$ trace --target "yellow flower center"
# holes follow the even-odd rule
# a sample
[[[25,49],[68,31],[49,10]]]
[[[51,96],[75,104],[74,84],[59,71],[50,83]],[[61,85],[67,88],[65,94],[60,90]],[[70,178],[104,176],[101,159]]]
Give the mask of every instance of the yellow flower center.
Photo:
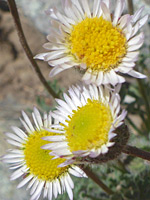
[[[68,126],[65,126],[66,136],[68,143],[68,144],[70,151],[87,150],[89,150],[93,148],[99,148],[108,141],[108,133],[111,127],[112,121],[112,117],[111,112],[109,106],[105,105],[97,100],[88,100],[87,104],[83,107],[79,107],[77,111],[73,111],[73,115],[71,116],[70,117],[70,121],[66,121],[68,122]]]
[[[40,147],[50,142],[42,140],[41,138],[47,136],[57,135],[55,134],[57,133],[53,133],[43,130],[42,130],[39,132],[35,131],[33,134],[29,135],[28,139],[24,145],[24,153],[27,167],[29,167],[29,169],[30,173],[42,180],[49,181],[51,181],[60,176],[64,173],[67,172],[68,167],[58,168],[57,166],[63,162],[66,160],[60,158],[52,160],[53,156],[50,156],[49,154],[50,150],[44,150]]]
[[[105,71],[103,72],[109,71],[117,66],[122,60],[126,53],[127,44],[126,43],[126,39],[122,31],[118,28],[113,26],[111,22],[104,20],[101,16],[100,18],[96,17],[93,18],[86,18],[81,22],[76,25],[74,25],[68,43],[69,41],[69,48],[72,54],[81,62],[86,64],[88,69],[89,67],[90,69],[100,71],[98,70]]]

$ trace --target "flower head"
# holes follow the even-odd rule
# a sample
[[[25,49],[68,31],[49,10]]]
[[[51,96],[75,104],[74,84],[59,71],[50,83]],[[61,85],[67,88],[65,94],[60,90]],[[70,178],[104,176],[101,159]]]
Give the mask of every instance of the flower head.
[[[68,160],[63,164],[58,166],[63,166],[69,163],[73,163],[75,157],[83,157],[88,156],[94,158],[100,155],[103,155],[109,152],[109,148],[115,145],[115,141],[111,141],[114,137],[118,137],[116,130],[119,127],[123,124],[126,114],[126,110],[120,111],[120,98],[116,91],[112,91],[105,87],[98,87],[98,88],[94,85],[89,85],[89,88],[76,86],[69,89],[69,97],[66,93],[64,96],[65,101],[57,99],[58,106],[56,111],[52,112],[52,116],[60,121],[60,124],[52,125],[50,131],[52,131],[53,125],[61,135],[57,135],[53,140],[53,136],[49,136],[44,138],[45,140],[54,141],[49,146],[45,146],[42,148],[53,150],[50,154],[56,157],[66,158]]]
[[[143,7],[137,11],[132,17],[128,14],[121,16],[125,5],[125,0],[117,0],[116,7],[114,13],[110,13],[110,4],[109,0],[93,0],[93,9],[91,9],[87,0],[64,0],[63,3],[64,14],[62,14],[55,9],[50,9],[49,12],[50,17],[53,18],[52,23],[53,28],[50,35],[46,38],[50,41],[43,46],[50,51],[50,52],[40,54],[34,57],[46,61],[48,61],[49,65],[55,67],[50,71],[50,76],[53,76],[66,69],[76,66],[78,66],[85,71],[83,79],[86,83],[94,83],[97,85],[106,84],[110,84],[114,85],[125,82],[125,78],[118,74],[127,74],[137,78],[145,78],[145,76],[133,70],[134,66],[139,54],[138,49],[142,46],[144,39],[144,33],[137,33],[140,28],[145,24],[148,18],[148,14],[141,18]]]
[[[3,157],[3,161],[10,164],[10,169],[15,170],[11,176],[11,180],[14,180],[22,176],[23,180],[19,183],[18,188],[20,188],[28,183],[27,189],[31,189],[30,196],[31,194],[31,200],[37,200],[41,195],[43,190],[43,198],[47,198],[51,200],[54,196],[56,199],[58,194],[62,194],[66,190],[70,199],[73,199],[73,195],[72,190],[74,186],[73,182],[69,174],[70,173],[76,176],[81,177],[85,176],[81,169],[75,166],[71,165],[61,168],[56,167],[60,164],[66,160],[64,159],[53,159],[53,157],[48,154],[52,151],[40,149],[42,148],[40,147],[49,143],[41,139],[42,137],[51,136],[55,138],[58,134],[53,132],[49,132],[44,129],[48,128],[51,124],[51,116],[45,113],[43,120],[39,112],[35,107],[33,114],[32,112],[33,119],[35,123],[35,127],[33,126],[25,112],[22,112],[23,118],[21,121],[26,130],[26,132],[17,127],[12,127],[14,133],[6,133],[9,139],[7,141],[11,144],[18,148],[17,149],[9,150],[9,153]]]

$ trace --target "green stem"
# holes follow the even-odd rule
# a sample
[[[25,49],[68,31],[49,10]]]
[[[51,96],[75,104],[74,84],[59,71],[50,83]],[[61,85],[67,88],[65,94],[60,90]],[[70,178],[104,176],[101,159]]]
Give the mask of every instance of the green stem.
[[[126,168],[124,163],[122,163],[122,161],[118,159],[117,161],[119,166],[120,166],[121,171],[124,173],[129,173],[129,172]]]
[[[127,120],[134,129],[141,135],[142,135],[142,132],[141,131],[134,123],[128,116],[127,119]]]
[[[110,195],[114,193],[111,189],[106,186],[98,177],[95,173],[93,173],[89,167],[82,167],[82,170],[86,173],[89,178],[90,178],[98,185],[108,194]]]
[[[148,120],[150,123],[150,101],[147,96],[144,85],[143,86],[142,80],[137,79],[139,88],[140,90],[141,95],[143,98],[145,102],[146,111],[148,116]]]
[[[16,26],[17,31],[20,41],[21,44],[29,60],[37,75],[39,79],[44,86],[51,95],[55,98],[59,98],[59,97],[55,92],[50,86],[45,79],[39,67],[33,58],[33,55],[26,40],[22,27],[19,16],[15,1],[13,0],[8,0],[8,6],[9,4],[10,11],[14,20],[14,22]]]

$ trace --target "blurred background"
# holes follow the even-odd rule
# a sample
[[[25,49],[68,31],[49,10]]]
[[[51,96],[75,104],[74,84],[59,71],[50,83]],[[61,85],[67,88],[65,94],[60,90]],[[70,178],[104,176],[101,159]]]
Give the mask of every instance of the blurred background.
[[[34,105],[38,107],[42,113],[45,109],[47,111],[53,108],[54,104],[54,100],[47,92],[39,81],[30,64],[20,44],[8,6],[6,1],[0,0],[0,156],[4,154],[9,146],[6,141],[3,133],[11,131],[10,127],[14,125],[20,127],[19,117],[21,116],[21,110],[25,110],[30,115]],[[79,185],[77,179],[75,179],[75,189],[74,191],[76,200],[89,199],[98,200],[109,199],[122,200],[130,199],[141,200],[150,200],[150,197],[144,196],[136,195],[139,191],[139,185],[144,189],[146,185],[141,185],[141,181],[136,188],[135,181],[138,185],[138,173],[141,177],[150,179],[150,174],[143,166],[143,162],[139,162],[139,160],[134,161],[130,158],[126,158],[122,161],[127,163],[127,171],[125,173],[126,169],[116,171],[114,162],[109,165],[100,167],[100,172],[97,167],[97,173],[102,176],[104,181],[108,178],[106,183],[118,191],[118,195],[110,198],[97,186],[89,180],[82,180]],[[29,45],[34,55],[45,51],[42,46],[46,41],[46,34],[48,34],[50,30],[50,18],[45,13],[46,10],[54,6],[61,10],[61,0],[16,0],[24,32]],[[149,141],[150,129],[146,127],[143,123],[143,118],[145,110],[145,104],[143,98],[138,89],[139,85],[134,82],[131,88],[127,83],[122,90],[123,104],[127,108],[130,115],[127,123],[130,124],[131,131],[134,135],[139,136],[133,143],[142,148],[149,148]],[[9,179],[11,173],[6,165],[0,162],[0,200],[29,200],[28,192],[24,189],[15,189],[20,180],[10,182]],[[58,75],[52,79],[49,78],[50,67],[46,63],[38,61],[41,70],[49,84],[59,93],[66,90],[71,85],[79,82],[81,77],[78,71],[73,69],[68,70]],[[147,70],[148,74],[150,71],[150,52],[150,23],[149,20],[142,30],[145,32],[145,43],[141,51],[141,55],[137,65],[140,71]],[[149,13],[150,15],[150,0],[134,0],[134,9],[136,10],[144,5],[145,7],[144,14]],[[149,79],[142,83],[147,90],[146,94],[150,93]],[[125,194],[130,185],[132,195],[134,196],[127,195],[123,197],[120,195],[122,190]],[[69,199],[65,195],[57,199]],[[143,194],[150,194],[150,189],[147,192],[143,191]],[[121,179],[125,179],[126,183],[119,182]],[[144,122],[149,123],[147,118],[145,116]],[[133,184],[130,182],[134,173]],[[128,92],[129,96],[125,97],[125,92]],[[143,184],[149,184],[149,189],[150,187],[150,181]],[[132,176],[128,171],[133,171]],[[145,165],[150,167],[146,161]],[[111,4],[115,6],[115,2]]]

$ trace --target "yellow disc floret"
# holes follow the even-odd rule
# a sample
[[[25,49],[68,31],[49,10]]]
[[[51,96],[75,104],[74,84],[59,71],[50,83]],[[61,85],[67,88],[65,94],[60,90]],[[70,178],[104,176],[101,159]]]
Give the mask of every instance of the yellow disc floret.
[[[67,120],[68,124],[69,125],[65,126],[66,134],[65,132],[70,151],[87,150],[89,150],[93,148],[100,148],[104,143],[105,145],[108,141],[108,134],[111,127],[112,121],[112,117],[111,112],[109,106],[108,106],[97,100],[88,100],[87,104],[83,107],[79,107],[77,111],[73,111],[73,114],[68,121]]]
[[[68,42],[69,44],[69,48],[71,52],[79,61],[86,64],[87,68],[91,68],[93,70],[100,70],[105,71],[103,72],[109,71],[114,68],[121,62],[123,57],[125,56],[127,47],[126,42],[126,38],[120,28],[114,27],[110,21],[107,21],[102,18],[94,17],[96,18],[86,18],[81,22],[76,25],[74,25]]]
[[[57,178],[63,174],[67,171],[68,167],[58,168],[57,166],[65,161],[65,159],[62,159],[60,158],[52,160],[53,156],[50,156],[49,154],[50,150],[44,150],[40,147],[50,142],[42,140],[41,138],[47,136],[57,135],[55,133],[51,133],[47,131],[43,130],[42,130],[38,132],[36,130],[33,134],[29,135],[29,136],[25,144],[24,145],[24,152],[26,164],[29,169],[30,173],[42,180],[49,181],[51,181]]]

